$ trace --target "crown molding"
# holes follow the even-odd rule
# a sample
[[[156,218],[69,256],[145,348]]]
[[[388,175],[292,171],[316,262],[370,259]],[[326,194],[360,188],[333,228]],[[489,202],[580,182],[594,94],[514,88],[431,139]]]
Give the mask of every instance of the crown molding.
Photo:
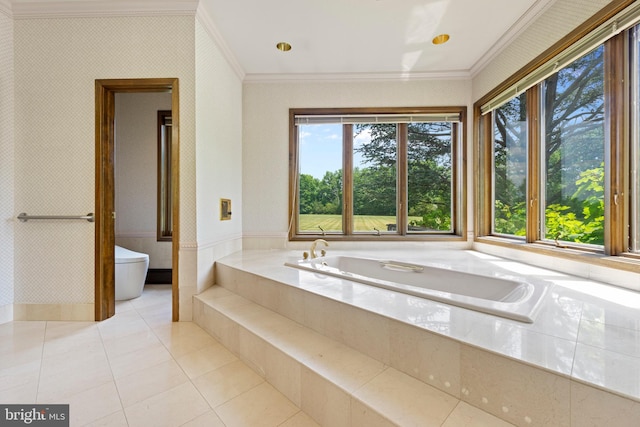
[[[197,8],[196,13],[196,18],[207,32],[218,47],[230,66],[241,81],[245,79],[245,72],[242,67],[217,28],[212,18],[202,5],[202,3],[200,3]]]
[[[476,76],[491,62],[509,45],[518,37],[556,2],[556,0],[538,0],[535,4],[531,6],[523,16],[511,26],[507,32],[473,65],[470,71],[472,78]]]
[[[372,73],[328,73],[316,74],[310,73],[288,74],[246,74],[244,81],[246,83],[295,83],[300,82],[311,83],[316,82],[320,83],[325,82],[386,82],[436,80],[467,80],[471,79],[471,73],[465,70],[461,71],[453,70],[451,71],[425,72]]]
[[[139,0],[132,1],[122,0],[103,0],[95,1],[81,0],[79,1],[43,1],[12,3],[12,17],[17,20],[23,19],[59,18],[134,16],[195,15],[199,0],[160,0],[151,2]]]

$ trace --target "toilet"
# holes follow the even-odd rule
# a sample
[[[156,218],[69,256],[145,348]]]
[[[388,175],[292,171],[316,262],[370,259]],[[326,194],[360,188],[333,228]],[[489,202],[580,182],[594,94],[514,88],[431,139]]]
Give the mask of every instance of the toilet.
[[[116,245],[115,248],[115,301],[127,300],[139,297],[142,293],[145,282],[149,261],[149,255],[133,251]]]

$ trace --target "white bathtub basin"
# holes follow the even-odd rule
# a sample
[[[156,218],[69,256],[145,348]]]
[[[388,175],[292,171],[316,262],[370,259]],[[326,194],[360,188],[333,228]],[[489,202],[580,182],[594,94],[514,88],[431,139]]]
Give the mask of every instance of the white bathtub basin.
[[[547,290],[547,286],[542,283],[534,283],[506,278],[485,276],[425,265],[408,263],[400,261],[343,256],[331,256],[295,262],[285,262],[286,266],[329,276],[336,277],[449,304],[528,323],[533,322],[541,301]]]

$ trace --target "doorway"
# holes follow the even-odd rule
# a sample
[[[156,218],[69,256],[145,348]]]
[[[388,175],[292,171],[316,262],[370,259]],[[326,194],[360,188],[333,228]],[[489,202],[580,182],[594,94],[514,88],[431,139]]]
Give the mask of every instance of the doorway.
[[[95,241],[95,321],[106,320],[115,314],[115,210],[114,168],[115,158],[114,146],[115,136],[115,93],[171,92],[172,117],[171,136],[172,143],[171,152],[171,168],[173,172],[170,181],[172,206],[172,321],[179,321],[179,285],[178,281],[179,235],[179,97],[177,78],[152,78],[148,79],[123,79],[95,80],[95,103],[96,140],[95,155],[96,162]]]

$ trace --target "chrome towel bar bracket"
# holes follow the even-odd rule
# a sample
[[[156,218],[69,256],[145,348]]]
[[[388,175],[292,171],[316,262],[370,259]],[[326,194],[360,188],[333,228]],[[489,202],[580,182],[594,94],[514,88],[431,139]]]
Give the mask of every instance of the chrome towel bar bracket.
[[[53,215],[42,215],[38,216],[32,215],[28,215],[22,211],[17,217],[21,222],[25,222],[28,220],[60,220],[58,219],[67,220],[86,220],[89,222],[94,222],[94,213],[89,213],[86,215],[75,216]]]

